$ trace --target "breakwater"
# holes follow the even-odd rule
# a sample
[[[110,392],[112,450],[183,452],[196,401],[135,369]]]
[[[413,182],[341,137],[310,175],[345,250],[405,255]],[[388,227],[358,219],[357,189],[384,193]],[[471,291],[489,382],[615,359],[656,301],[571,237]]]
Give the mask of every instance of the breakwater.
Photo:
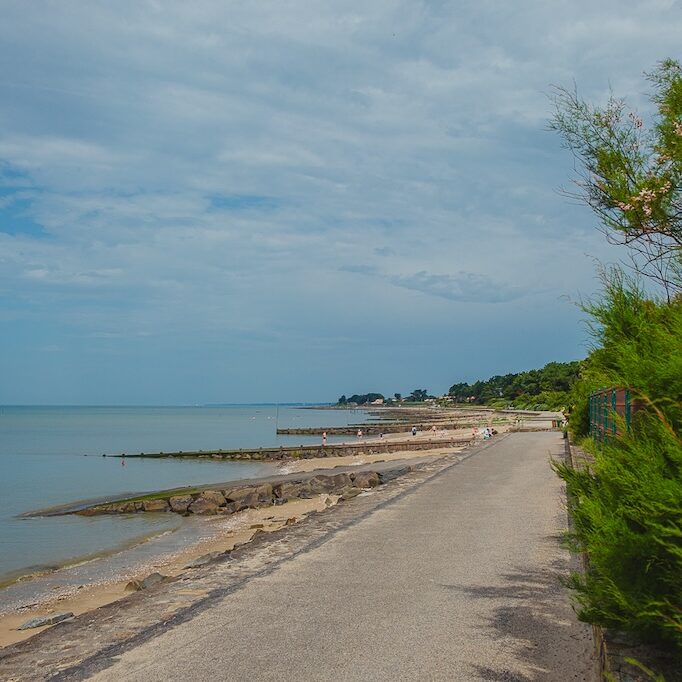
[[[360,441],[355,443],[303,445],[297,446],[243,449],[233,450],[209,450],[145,453],[127,453],[104,455],[110,457],[141,458],[182,458],[187,459],[191,458],[239,461],[278,461],[290,459],[305,459],[380,454],[402,451],[418,451],[464,445],[472,441],[469,436],[461,434],[459,436],[435,437],[427,439],[419,438],[400,440],[384,440]]]
[[[342,467],[340,471],[328,469],[305,473],[283,475],[181,490],[171,490],[91,505],[84,508],[65,509],[55,513],[61,514],[74,513],[87,516],[149,512],[172,512],[183,515],[219,515],[232,514],[244,510],[283,504],[293,499],[308,499],[320,494],[336,495],[343,500],[350,499],[365,490],[378,486],[409,472],[426,462],[433,461],[433,456],[399,462],[381,462],[359,468]]]
[[[364,435],[377,435],[391,433],[406,433],[413,426],[419,431],[430,431],[434,425],[438,431],[471,428],[480,426],[480,421],[430,421],[421,423],[393,422],[370,424],[351,424],[347,426],[325,427],[305,427],[277,428],[277,435],[305,435],[309,436],[320,435],[326,432],[328,436],[340,436],[344,435],[355,436],[358,430],[362,430]],[[506,420],[495,420],[496,423]]]

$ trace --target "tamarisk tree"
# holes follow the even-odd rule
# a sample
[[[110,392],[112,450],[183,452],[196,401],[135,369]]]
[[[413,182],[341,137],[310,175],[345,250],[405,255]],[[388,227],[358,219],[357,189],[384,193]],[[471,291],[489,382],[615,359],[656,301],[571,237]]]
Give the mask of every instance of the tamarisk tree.
[[[682,69],[678,61],[665,60],[647,77],[654,87],[651,98],[656,110],[648,126],[638,114],[628,109],[624,100],[612,96],[604,108],[595,107],[581,99],[575,90],[557,89],[554,100],[556,110],[549,127],[559,132],[579,163],[574,180],[577,189],[565,193],[587,204],[600,219],[601,227],[611,242],[628,245],[633,266],[641,273],[663,286],[669,300],[676,293],[682,291]]]

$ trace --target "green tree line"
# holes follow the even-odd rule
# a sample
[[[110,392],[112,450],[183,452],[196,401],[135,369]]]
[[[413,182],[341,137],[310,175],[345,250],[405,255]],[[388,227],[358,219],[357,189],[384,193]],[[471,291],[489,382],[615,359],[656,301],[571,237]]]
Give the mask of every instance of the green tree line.
[[[423,402],[427,399],[435,397],[429,395],[427,389],[416,389],[407,396],[403,397],[401,393],[394,393],[394,398],[385,398],[384,394],[373,392],[362,394],[354,394],[349,397],[342,395],[336,403],[341,406],[350,404],[361,405],[369,404],[378,399],[385,400],[388,402],[409,403],[414,403]]]
[[[521,409],[534,409],[557,410],[568,407],[572,388],[578,378],[581,364],[579,360],[565,363],[550,362],[541,369],[535,369],[523,372],[494,376],[485,381],[480,380],[470,384],[465,382],[453,384],[448,393],[457,402],[467,402],[474,398],[475,404],[484,404],[493,407],[504,407],[511,406]]]

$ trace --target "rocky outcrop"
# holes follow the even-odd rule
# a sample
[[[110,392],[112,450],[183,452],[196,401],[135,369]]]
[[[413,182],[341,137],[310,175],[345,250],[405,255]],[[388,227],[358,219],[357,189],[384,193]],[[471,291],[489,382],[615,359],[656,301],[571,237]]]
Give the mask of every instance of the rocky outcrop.
[[[94,506],[77,512],[84,515],[147,512],[172,512],[187,515],[205,515],[230,514],[247,509],[283,504],[290,500],[311,498],[322,494],[337,495],[343,500],[350,499],[364,490],[373,488],[411,470],[410,465],[400,465],[393,468],[379,471],[363,470],[350,473],[326,474],[317,474],[306,478],[282,480],[272,483],[261,483],[237,486],[220,490],[206,490],[165,497],[161,494],[152,499],[131,500]]]

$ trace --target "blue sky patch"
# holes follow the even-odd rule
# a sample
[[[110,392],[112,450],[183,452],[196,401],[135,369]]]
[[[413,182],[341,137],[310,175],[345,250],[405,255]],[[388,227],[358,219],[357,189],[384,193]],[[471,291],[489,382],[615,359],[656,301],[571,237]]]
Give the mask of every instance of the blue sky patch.
[[[272,210],[280,207],[280,201],[274,197],[262,195],[248,194],[244,194],[224,195],[218,194],[209,197],[211,208],[215,210],[246,211],[244,210]]]
[[[0,188],[0,232],[14,236],[21,235],[25,235],[36,238],[47,238],[49,235],[42,225],[34,221],[30,214],[31,200],[23,198],[11,198],[15,191]]]

